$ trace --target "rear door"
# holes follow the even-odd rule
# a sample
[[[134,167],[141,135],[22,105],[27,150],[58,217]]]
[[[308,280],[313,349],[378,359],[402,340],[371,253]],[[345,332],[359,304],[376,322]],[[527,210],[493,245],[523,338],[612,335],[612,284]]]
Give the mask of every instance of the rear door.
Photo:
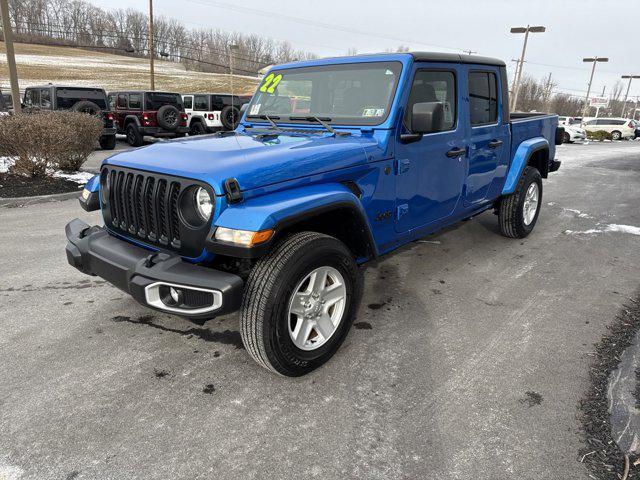
[[[443,131],[423,135],[420,140],[406,144],[399,142],[396,149],[397,167],[397,196],[396,231],[401,232],[433,223],[451,214],[455,210],[462,193],[467,165],[465,123],[459,119],[463,118],[459,96],[461,79],[458,70],[459,65],[451,64],[440,64],[436,66],[417,63],[414,71],[412,85],[405,107],[405,113],[401,132],[411,133],[411,113],[414,104],[425,102],[441,102],[445,111]]]
[[[469,103],[469,165],[465,188],[465,206],[472,207],[489,199],[491,185],[496,177],[500,166],[504,167],[508,165],[509,159],[509,126],[502,118],[502,103],[501,88],[506,88],[500,84],[501,76],[498,68],[489,66],[469,66],[466,85]]]

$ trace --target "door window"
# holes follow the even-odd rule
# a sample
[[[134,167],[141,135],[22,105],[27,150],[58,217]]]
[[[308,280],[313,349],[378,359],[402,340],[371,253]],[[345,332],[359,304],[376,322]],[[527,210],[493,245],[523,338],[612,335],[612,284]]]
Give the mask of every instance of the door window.
[[[187,109],[192,109],[193,107],[193,97],[189,96],[184,96],[186,97],[183,97],[184,108]]]
[[[46,88],[40,90],[40,104],[42,108],[49,109],[51,108],[51,93],[50,89]]]
[[[498,117],[498,107],[497,78],[494,72],[471,72],[469,75],[469,88],[470,122],[472,126],[485,125],[497,123]]]
[[[207,111],[208,109],[208,105],[207,96],[205,95],[195,95],[194,98],[194,110],[199,111]]]
[[[32,90],[28,90],[25,95],[25,105],[29,107],[35,107],[39,106],[40,100],[39,90],[34,89]]]
[[[141,94],[130,94],[129,97],[129,108],[139,110],[141,107],[142,102],[141,98]]]
[[[126,94],[118,94],[117,99],[117,107],[120,109],[127,109],[127,105],[128,103]]]
[[[404,119],[405,125],[411,132],[411,115],[413,110],[413,106],[417,103],[434,102],[438,102],[442,103],[444,111],[444,119],[442,131],[454,130],[457,114],[455,78],[454,73],[450,71],[428,70],[419,70],[416,74],[414,78]]]
[[[114,94],[110,94],[108,97],[109,109],[114,109],[116,106],[116,95]]]

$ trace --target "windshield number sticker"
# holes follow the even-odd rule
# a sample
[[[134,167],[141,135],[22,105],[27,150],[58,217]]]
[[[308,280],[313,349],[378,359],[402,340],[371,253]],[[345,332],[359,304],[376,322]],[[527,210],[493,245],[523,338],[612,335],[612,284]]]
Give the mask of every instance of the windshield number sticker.
[[[364,117],[380,117],[384,116],[385,109],[375,108],[365,108],[362,115]]]
[[[251,108],[250,115],[256,115],[259,113],[261,106],[261,104],[254,104]]]
[[[263,93],[274,94],[275,90],[283,78],[281,74],[276,75],[271,72],[265,79],[263,84],[260,88],[259,91]]]

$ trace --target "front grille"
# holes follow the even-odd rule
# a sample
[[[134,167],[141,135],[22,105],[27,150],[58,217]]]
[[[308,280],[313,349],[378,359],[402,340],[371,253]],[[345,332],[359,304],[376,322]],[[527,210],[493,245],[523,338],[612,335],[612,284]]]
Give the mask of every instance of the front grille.
[[[102,172],[102,189],[106,188],[102,207],[105,223],[116,232],[154,246],[174,251],[187,256],[196,256],[200,254],[210,223],[199,228],[185,225],[179,212],[181,193],[194,186],[203,186],[197,181],[119,167],[105,166]]]

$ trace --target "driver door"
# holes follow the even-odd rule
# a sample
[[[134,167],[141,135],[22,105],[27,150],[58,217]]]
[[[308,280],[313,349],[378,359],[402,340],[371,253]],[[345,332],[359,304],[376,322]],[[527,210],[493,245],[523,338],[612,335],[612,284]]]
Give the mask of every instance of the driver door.
[[[456,65],[438,64],[437,68],[419,64],[415,72],[411,90],[405,109],[403,124],[400,130],[411,134],[411,114],[414,103],[431,102],[442,102],[445,113],[442,131],[426,134],[418,141],[405,144],[399,139],[396,150],[397,168],[397,198],[396,231],[403,232],[431,224],[448,216],[454,211],[462,194],[468,161],[465,122],[460,121],[462,106],[458,101],[461,81]]]

